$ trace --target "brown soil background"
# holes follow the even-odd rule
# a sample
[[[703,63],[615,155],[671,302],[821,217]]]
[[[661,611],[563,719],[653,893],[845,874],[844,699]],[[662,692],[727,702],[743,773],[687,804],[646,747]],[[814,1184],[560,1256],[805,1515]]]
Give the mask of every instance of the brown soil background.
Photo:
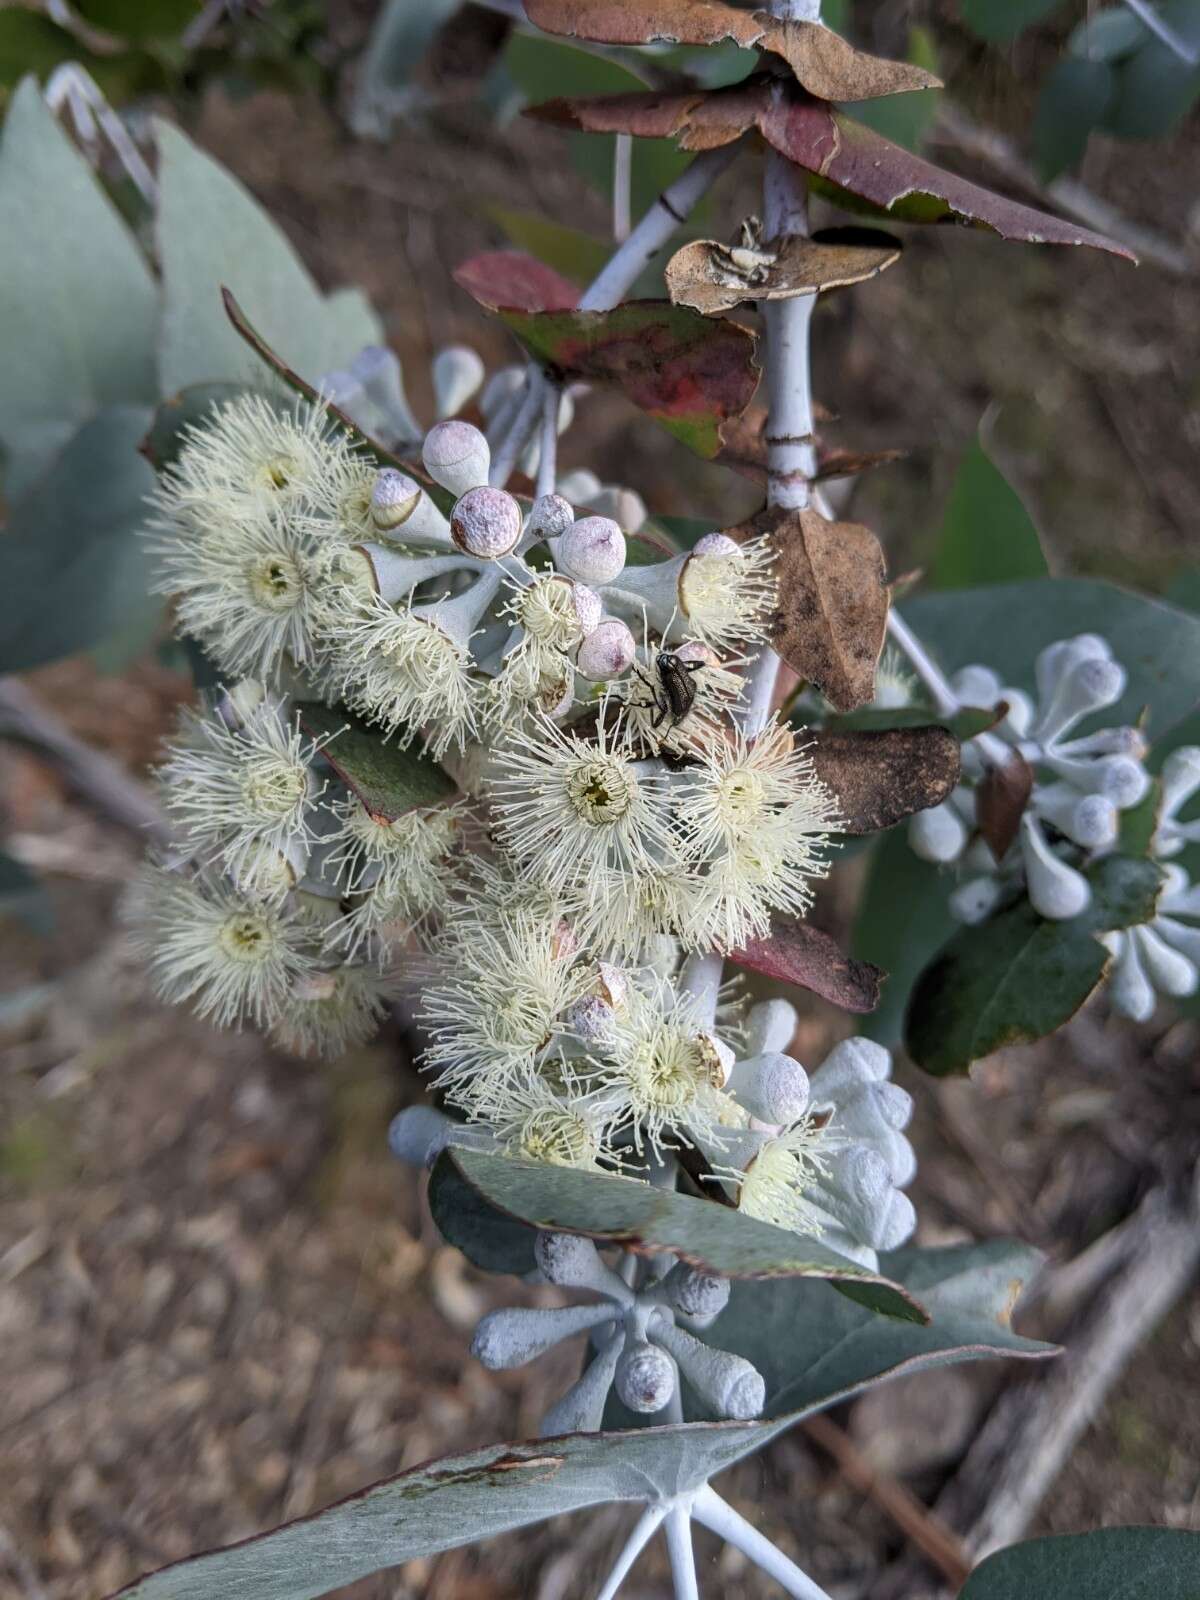
[[[396,1033],[330,1067],[271,1053],[256,1038],[221,1036],[153,1003],[115,928],[114,904],[137,856],[134,840],[94,818],[35,757],[5,748],[0,778],[4,828],[44,861],[58,920],[47,938],[0,924],[0,1094],[0,1600],[92,1600],[160,1563],[267,1528],[431,1456],[530,1433],[577,1358],[569,1348],[518,1374],[486,1375],[468,1356],[469,1331],[484,1308],[536,1292],[479,1276],[438,1241],[416,1178],[386,1156],[385,1121],[421,1089]],[[881,532],[895,572],[926,554],[957,456],[989,401],[999,400],[1005,465],[1036,510],[1057,570],[1099,572],[1157,588],[1197,554],[1200,319],[1194,282],[1071,252],[1030,251],[946,229],[914,235],[900,269],[832,304],[817,321],[818,384],[848,443],[909,448],[908,461],[863,483],[854,511]],[[323,283],[361,282],[383,315],[418,409],[428,412],[427,356],[450,339],[474,343],[491,362],[509,353],[448,277],[458,259],[500,241],[479,210],[484,197],[604,231],[604,207],[571,171],[554,136],[517,123],[498,134],[470,107],[445,108],[380,148],[355,144],[325,107],[265,94],[234,104],[215,92],[177,114],[272,210]],[[917,1096],[922,1243],[1017,1232],[1062,1259],[1094,1237],[1136,1197],[1157,1160],[1197,1129],[1197,1028],[1168,1019],[1138,1031],[1092,1012],[1052,1044],[995,1058],[972,1082],[935,1090],[902,1065],[899,1077]],[[1128,1371],[1042,1511],[1044,1531],[1144,1520],[1200,1529],[1199,1305],[1183,1303]],[[871,1574],[905,1547],[894,1525],[798,1433],[730,1473],[722,1489],[840,1600],[871,1593]],[[631,1516],[608,1509],[385,1573],[343,1592],[360,1600],[562,1600],[594,1593]],[[1004,1370],[990,1363],[891,1386],[837,1415],[872,1462],[930,1494],[963,1449]],[[566,458],[638,487],[653,510],[730,520],[747,507],[747,486],[692,459],[614,401],[589,399]],[[67,662],[32,675],[32,685],[75,731],[142,772],[188,685],[151,662],[115,679]],[[1136,218],[1183,239],[1200,169],[1195,123],[1164,146],[1092,148],[1085,180]],[[1019,132],[1050,41],[984,57],[941,7],[879,6],[878,44],[894,48],[906,18],[936,11],[951,81],[979,113]],[[705,1592],[739,1600],[777,1593],[736,1555],[699,1536]],[[724,225],[755,207],[749,162],[730,175],[719,201]],[[666,1597],[665,1555],[654,1549],[628,1582],[630,1600]],[[804,1033],[814,1059],[842,1022],[813,1010]],[[336,5],[337,29],[352,42],[370,5]],[[854,888],[846,872],[826,907],[831,926],[846,917]]]

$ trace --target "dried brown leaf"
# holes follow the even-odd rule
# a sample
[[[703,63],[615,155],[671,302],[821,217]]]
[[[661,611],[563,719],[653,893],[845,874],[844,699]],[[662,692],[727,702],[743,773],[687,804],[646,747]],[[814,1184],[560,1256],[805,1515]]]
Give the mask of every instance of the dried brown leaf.
[[[803,677],[817,685],[834,708],[846,713],[873,699],[875,670],[883,646],[889,602],[883,553],[876,536],[862,525],[830,522],[812,509],[795,512],[769,511],[730,533],[735,539],[766,531],[775,550],[779,601],[770,626],[771,641],[782,658]]]
[[[861,836],[887,828],[915,813],[943,802],[959,780],[961,765],[960,744],[944,726],[930,726],[867,731],[820,730],[813,732],[807,750],[819,777],[838,798],[842,832]]]
[[[724,89],[683,94],[656,91],[588,100],[557,100],[530,109],[531,116],[587,131],[624,132],[653,137],[675,137],[682,149],[703,150],[731,142],[755,127],[773,148],[818,178],[820,191],[852,211],[910,223],[962,223],[993,232],[1006,239],[1043,244],[1087,246],[1135,260],[1129,249],[1075,223],[1036,210],[949,173],[821,101],[798,92],[779,81],[760,76]]]
[[[720,314],[746,302],[784,299],[850,286],[876,276],[898,260],[902,246],[886,234],[851,228],[844,237],[807,238],[790,236],[776,254],[769,242],[763,244],[761,256],[775,258],[751,278],[739,264],[739,255],[718,241],[698,240],[683,246],[668,262],[664,276],[671,301],[688,306],[708,316]]]
[[[804,988],[844,1010],[864,1015],[877,1009],[886,972],[871,963],[859,961],[844,954],[831,936],[806,922],[784,917],[774,922],[769,936],[730,953],[729,959],[736,965]]]
[[[528,19],[547,32],[607,44],[644,44],[658,41],[706,47],[730,40],[745,48],[760,48],[786,59],[803,88],[820,99],[836,101],[858,101],[908,91],[941,87],[940,79],[912,64],[882,59],[860,51],[831,29],[811,21],[781,22],[764,10],[752,12],[718,0],[525,0]]]
[[[1022,816],[1028,804],[1034,784],[1034,770],[1019,752],[1014,752],[1005,765],[990,767],[976,789],[976,817],[979,833],[987,844],[995,860],[999,862],[1015,841]]]

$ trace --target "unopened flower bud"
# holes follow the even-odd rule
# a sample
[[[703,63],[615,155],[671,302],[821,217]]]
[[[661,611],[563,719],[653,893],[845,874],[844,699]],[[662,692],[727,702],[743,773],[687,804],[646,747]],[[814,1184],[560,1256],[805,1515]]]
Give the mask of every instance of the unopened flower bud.
[[[618,1314],[613,1304],[600,1304],[554,1308],[501,1308],[486,1315],[478,1325],[471,1346],[472,1355],[490,1370],[507,1370],[524,1365],[564,1339],[611,1321]]]
[[[1101,941],[1113,954],[1115,958],[1109,979],[1108,994],[1114,1010],[1119,1014],[1134,1021],[1145,1022],[1153,1015],[1157,1002],[1155,990],[1142,968],[1134,942],[1128,931],[1116,931],[1101,936]]]
[[[976,664],[961,668],[950,680],[950,688],[961,703],[977,708],[986,709],[993,707],[1001,697],[1002,687],[1000,678],[991,668]]]
[[[1106,658],[1090,657],[1075,662],[1059,679],[1047,704],[1043,708],[1034,734],[1045,744],[1050,745],[1086,715],[1113,705],[1124,691],[1126,680],[1124,669],[1116,662]]]
[[[755,1004],[749,1013],[746,1036],[748,1049],[751,1054],[773,1051],[786,1051],[796,1033],[799,1023],[798,1013],[791,1001],[778,997]]]
[[[730,1280],[711,1273],[701,1268],[689,1266],[681,1262],[674,1267],[664,1281],[664,1288],[671,1303],[679,1313],[706,1326],[715,1320],[728,1303],[731,1291]]]
[[[950,894],[948,902],[951,915],[958,921],[969,926],[974,926],[986,920],[999,903],[1003,893],[1003,887],[999,878],[993,875],[983,875],[960,885]]]
[[[580,645],[576,657],[576,666],[581,675],[591,681],[606,681],[620,676],[629,670],[636,657],[636,643],[628,626],[619,619],[605,618]]]
[[[613,1040],[616,1020],[612,1006],[598,996],[586,996],[572,1004],[563,1015],[563,1024],[568,1031],[587,1044],[601,1044]]]
[[[1154,988],[1160,993],[1177,998],[1189,996],[1196,991],[1200,974],[1191,960],[1168,945],[1151,926],[1138,926],[1130,931],[1138,945],[1143,967]]]
[[[488,378],[483,388],[479,404],[484,417],[490,427],[493,421],[508,404],[516,399],[518,392],[523,389],[525,381],[525,369],[517,365],[511,365],[499,369]]]
[[[693,554],[701,556],[714,556],[725,558],[736,556],[741,548],[737,542],[724,533],[715,532],[702,536],[693,547]]]
[[[646,520],[647,512],[642,498],[634,490],[621,486],[611,485],[602,487],[600,493],[590,501],[591,508],[616,522],[621,530],[628,533],[636,532]]]
[[[389,1147],[400,1160],[415,1166],[431,1166],[450,1140],[456,1125],[448,1116],[430,1106],[416,1105],[405,1109],[392,1119],[388,1132]]]
[[[555,557],[564,570],[586,583],[600,585],[613,582],[624,569],[627,554],[625,537],[616,521],[606,516],[587,516],[571,524],[562,534],[555,548]]]
[[[482,560],[493,560],[512,552],[521,538],[522,518],[519,503],[505,490],[487,486],[470,488],[457,502],[451,515],[451,535],[456,545],[465,552]]]
[[[810,1087],[808,1075],[802,1065],[786,1054],[771,1052],[738,1061],[728,1081],[728,1087],[741,1105],[762,1122],[774,1125],[790,1124],[803,1115],[810,1102]]]
[[[541,496],[533,502],[528,524],[529,532],[542,539],[558,538],[571,528],[574,520],[574,513],[570,502],[558,493],[550,493]]]
[[[1183,746],[1172,752],[1166,759],[1162,766],[1163,814],[1170,816],[1200,789],[1200,746]]]
[[[640,1414],[652,1414],[662,1410],[671,1401],[676,1389],[676,1372],[674,1363],[664,1351],[645,1342],[627,1343],[617,1364],[615,1382],[617,1394],[629,1409]]]
[[[911,816],[908,828],[908,841],[911,849],[920,858],[933,863],[947,863],[957,860],[967,843],[967,828],[953,807],[944,802]]]
[[[559,480],[558,487],[559,493],[574,505],[590,506],[601,493],[601,484],[595,474],[587,469],[581,468],[568,473]]]
[[[413,479],[398,469],[385,466],[377,474],[371,496],[371,519],[380,532],[389,532],[401,526],[410,518],[420,502],[423,490]]]
[[[467,491],[486,484],[490,462],[490,453],[487,439],[481,431],[468,422],[448,420],[437,423],[426,435],[422,447],[422,460],[428,472],[441,485],[455,495],[464,495]]]
[[[765,1382],[755,1367],[744,1358],[726,1351],[710,1348],[684,1330],[667,1323],[661,1317],[652,1327],[651,1336],[668,1351],[691,1386],[717,1416],[739,1421],[748,1421],[760,1415],[765,1401]]]
[[[625,1338],[624,1330],[616,1329],[609,1335],[607,1344],[593,1359],[583,1375],[543,1417],[538,1436],[545,1438],[578,1433],[598,1432],[602,1427],[605,1405]]]
[[[1028,897],[1035,910],[1048,920],[1068,920],[1082,913],[1091,902],[1091,888],[1083,875],[1057,858],[1052,852],[1034,818],[1027,812],[1021,821],[1019,838],[1025,866]]]
[[[431,374],[438,418],[451,418],[462,409],[482,385],[485,374],[484,363],[476,351],[464,345],[450,345],[436,351],[431,364]]]

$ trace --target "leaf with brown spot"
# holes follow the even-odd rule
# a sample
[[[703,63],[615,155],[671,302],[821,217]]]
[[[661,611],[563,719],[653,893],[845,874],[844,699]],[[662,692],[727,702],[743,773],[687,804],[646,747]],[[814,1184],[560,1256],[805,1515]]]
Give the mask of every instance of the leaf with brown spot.
[[[575,380],[612,385],[700,455],[712,458],[721,447],[721,426],[744,411],[758,386],[759,371],[754,359],[757,340],[750,331],[733,322],[712,320],[666,301],[631,301],[605,311],[568,310],[529,312],[499,308],[498,314],[531,356],[561,381]]]
[[[944,726],[929,726],[871,731],[814,730],[806,750],[818,777],[837,797],[841,832],[861,836],[887,829],[917,812],[944,802],[959,780],[961,768],[960,744]]]
[[[478,254],[461,263],[453,272],[454,280],[478,302],[492,309],[511,308],[531,312],[570,309],[578,303],[579,288],[551,267],[524,252],[516,250],[497,250]]]
[[[715,241],[697,240],[684,246],[672,256],[664,272],[670,299],[712,317],[744,303],[787,299],[857,284],[877,275],[898,261],[902,246],[888,235],[864,229],[847,229],[843,238],[790,236],[776,254],[769,242],[762,246],[763,255],[775,254],[774,262],[763,268],[761,281],[753,282],[739,270],[729,248]]]
[[[994,232],[1004,239],[1055,245],[1086,246],[1136,260],[1125,246],[1072,222],[1033,209],[945,171],[825,103],[792,90],[778,81],[757,76],[725,89],[679,93],[650,92],[592,99],[559,99],[529,109],[529,114],[560,125],[598,132],[626,132],[647,137],[675,137],[681,148],[700,151],[729,143],[755,127],[773,148],[812,174],[816,189],[845,208],[886,220],[916,223],[959,223]]]
[[[884,643],[889,602],[883,553],[875,534],[857,524],[829,522],[815,510],[792,512],[770,510],[729,533],[738,540],[766,530],[775,552],[779,604],[769,624],[769,635],[776,651],[802,677],[816,684],[834,708],[845,713],[873,699],[875,670]]]
[[[800,84],[817,98],[847,102],[942,86],[938,78],[911,63],[882,59],[860,51],[831,29],[813,21],[782,22],[765,10],[751,12],[718,0],[526,0],[526,13],[533,24],[548,32],[598,43],[634,45],[661,42],[706,46],[732,41],[744,48],[760,48],[786,59]]]
[[[1021,819],[1031,796],[1035,776],[1032,768],[1019,752],[1014,752],[1005,766],[990,766],[976,790],[976,817],[979,832],[989,847],[998,864],[1016,839]]]
[[[728,959],[738,966],[805,989],[850,1013],[867,1014],[878,1008],[885,972],[875,965],[848,957],[828,934],[798,919],[784,918],[774,920],[769,936],[730,953]]]

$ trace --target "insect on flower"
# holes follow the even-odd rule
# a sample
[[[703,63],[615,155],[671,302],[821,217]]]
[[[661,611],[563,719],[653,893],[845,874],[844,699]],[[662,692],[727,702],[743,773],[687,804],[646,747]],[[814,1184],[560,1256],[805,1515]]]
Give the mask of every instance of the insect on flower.
[[[657,684],[635,666],[634,673],[651,692],[650,702],[636,702],[632,708],[654,710],[656,714],[651,726],[656,731],[666,721],[671,728],[678,727],[690,713],[695,703],[697,690],[693,675],[709,664],[703,660],[687,660],[670,651],[660,650],[655,657],[655,670],[658,676]]]

